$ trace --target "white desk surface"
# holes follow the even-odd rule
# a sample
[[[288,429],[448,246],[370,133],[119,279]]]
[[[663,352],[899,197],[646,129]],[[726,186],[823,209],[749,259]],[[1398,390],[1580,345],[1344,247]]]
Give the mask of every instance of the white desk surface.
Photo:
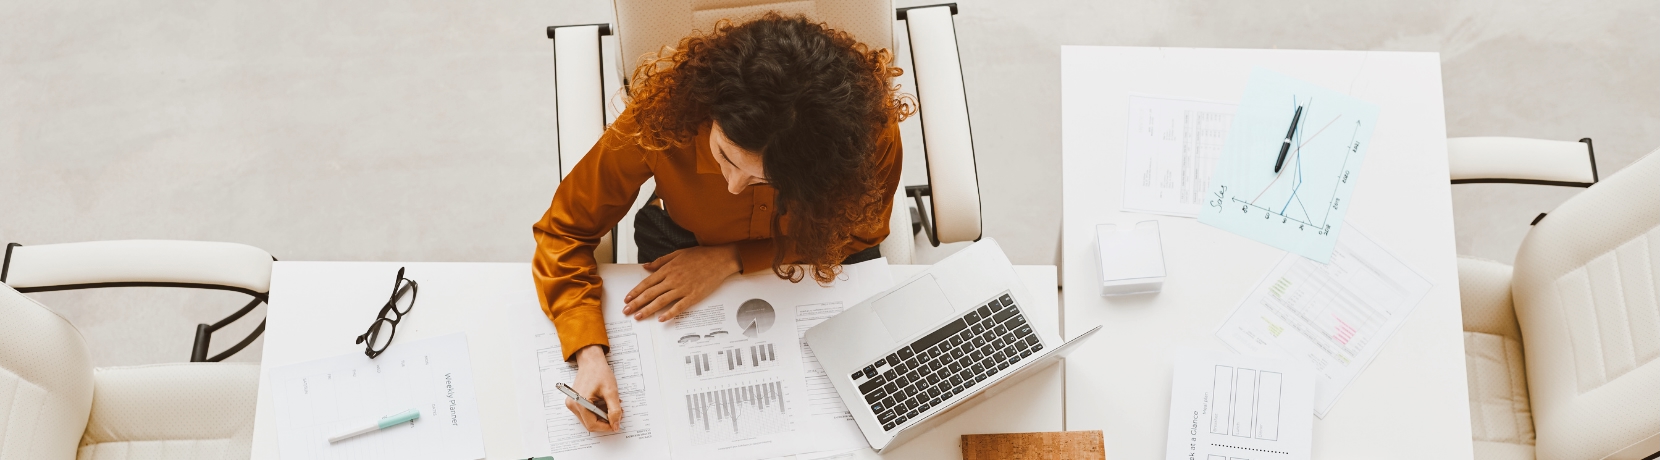
[[[529,264],[515,263],[280,262],[273,268],[253,442],[253,459],[278,459],[272,398],[265,384],[269,368],[348,353],[361,353],[363,347],[353,341],[364,331],[388,296],[398,267],[407,267],[406,276],[420,283],[421,293],[414,311],[399,326],[395,340],[401,342],[462,331],[467,333],[488,459],[526,458],[515,406],[514,374],[509,364],[510,327],[503,323],[500,307],[484,304],[498,292],[521,289],[531,284]],[[1063,409],[1063,367],[1058,365],[1042,371],[1002,393],[989,398],[921,436],[883,455],[888,458],[961,458],[958,439],[961,434],[1048,431],[1061,430]],[[1033,292],[1053,292],[1058,276],[1054,266],[1016,266],[1017,273]],[[1058,325],[1058,296],[1037,296],[1045,304],[1029,310],[1033,324]],[[892,266],[896,283],[922,270],[924,266]]]
[[[1472,458],[1472,446],[1449,189],[1439,55],[1432,53],[1105,47],[1064,47],[1062,53],[1063,279],[1065,334],[1077,334],[1102,324],[1103,331],[1067,358],[1067,430],[1105,430],[1107,455],[1115,458],[1164,459],[1172,369],[1172,351],[1184,346],[1229,350],[1213,333],[1225,316],[1286,252],[1190,219],[1120,211],[1129,92],[1217,101],[1239,101],[1250,69],[1259,66],[1332,88],[1382,106],[1347,219],[1434,283],[1434,287],[1369,366],[1342,394],[1327,417],[1314,423],[1313,458]],[[1159,219],[1168,276],[1160,294],[1100,298],[1094,259],[1093,226],[1102,223],[1126,223]]]

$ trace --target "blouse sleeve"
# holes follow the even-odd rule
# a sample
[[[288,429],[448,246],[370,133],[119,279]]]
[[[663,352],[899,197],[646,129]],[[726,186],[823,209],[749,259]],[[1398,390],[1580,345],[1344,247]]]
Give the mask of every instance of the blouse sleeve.
[[[608,351],[609,346],[601,306],[602,282],[593,252],[602,237],[624,217],[634,202],[642,184],[653,175],[647,151],[623,136],[618,130],[631,130],[632,114],[625,112],[561,182],[547,211],[532,227],[537,246],[532,263],[532,274],[542,309],[554,325],[567,361],[573,359],[575,352],[589,345],[600,345]]]

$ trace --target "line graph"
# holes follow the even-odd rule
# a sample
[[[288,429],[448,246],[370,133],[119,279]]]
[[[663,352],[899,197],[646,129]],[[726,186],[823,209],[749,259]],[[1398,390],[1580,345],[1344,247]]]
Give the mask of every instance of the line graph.
[[[1303,148],[1343,117],[1338,113],[1305,140],[1302,135],[1306,132],[1307,120],[1302,120],[1293,140],[1294,147],[1288,160],[1293,171],[1287,174],[1277,174],[1274,179],[1248,202],[1235,198],[1230,198],[1233,202],[1247,205],[1242,211],[1247,212],[1252,207],[1281,218],[1283,223],[1295,222],[1299,224],[1299,232],[1310,226],[1321,232],[1329,232],[1329,221],[1331,210],[1340,206],[1340,202],[1335,196],[1336,190],[1333,191],[1333,201],[1317,209],[1325,209],[1316,225],[1314,216],[1309,213],[1300,193],[1301,188],[1304,183]],[[1290,195],[1277,210],[1256,204],[1280,181],[1280,179],[1289,176],[1293,178]],[[1344,159],[1339,168],[1342,172],[1339,178],[1339,185],[1347,179],[1348,156],[1353,152],[1353,148],[1343,148]],[[1360,122],[1356,120],[1355,131],[1344,146],[1352,146],[1360,128]],[[1295,202],[1301,215],[1300,219],[1286,213]],[[1311,99],[1307,107],[1314,106]],[[1296,106],[1295,97],[1292,105]]]
[[[1378,113],[1377,106],[1334,91],[1258,68],[1253,72],[1211,182],[1211,191],[1200,221],[1323,262],[1328,260],[1352,194],[1356,175]],[[1298,121],[1283,168],[1275,172],[1276,155],[1286,139],[1284,134],[1294,118]],[[1302,117],[1293,117],[1298,107],[1302,107]]]

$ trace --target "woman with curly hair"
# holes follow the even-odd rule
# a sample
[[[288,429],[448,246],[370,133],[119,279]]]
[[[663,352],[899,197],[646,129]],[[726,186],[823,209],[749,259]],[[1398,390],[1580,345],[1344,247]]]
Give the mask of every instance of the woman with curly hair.
[[[647,178],[656,178],[656,199],[635,218],[640,260],[651,274],[627,293],[624,314],[664,321],[695,305],[731,275],[769,270],[785,280],[831,282],[841,265],[877,258],[876,247],[888,233],[888,219],[902,169],[898,122],[913,112],[909,97],[899,94],[891,79],[901,74],[887,49],[872,50],[846,33],[806,19],[770,13],[739,25],[722,20],[711,32],[682,39],[676,48],[639,66],[629,83],[629,106],[561,183],[546,214],[533,226],[537,247],[532,266],[541,305],[555,326],[566,358],[579,366],[573,388],[586,397],[605,403],[608,424],[567,400],[567,406],[591,432],[619,430],[622,413],[615,378],[605,356],[609,346],[600,306],[602,284],[593,251],[603,235],[625,216]]]

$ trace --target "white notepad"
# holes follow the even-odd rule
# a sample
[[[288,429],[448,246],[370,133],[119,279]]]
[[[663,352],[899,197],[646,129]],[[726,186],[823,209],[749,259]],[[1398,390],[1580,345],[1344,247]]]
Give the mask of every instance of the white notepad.
[[[269,375],[276,410],[279,457],[287,459],[482,459],[485,454],[465,334],[453,334],[408,342],[396,341],[374,360],[360,352],[274,368]],[[422,411],[418,420],[330,444],[328,438],[340,431],[410,409]]]

